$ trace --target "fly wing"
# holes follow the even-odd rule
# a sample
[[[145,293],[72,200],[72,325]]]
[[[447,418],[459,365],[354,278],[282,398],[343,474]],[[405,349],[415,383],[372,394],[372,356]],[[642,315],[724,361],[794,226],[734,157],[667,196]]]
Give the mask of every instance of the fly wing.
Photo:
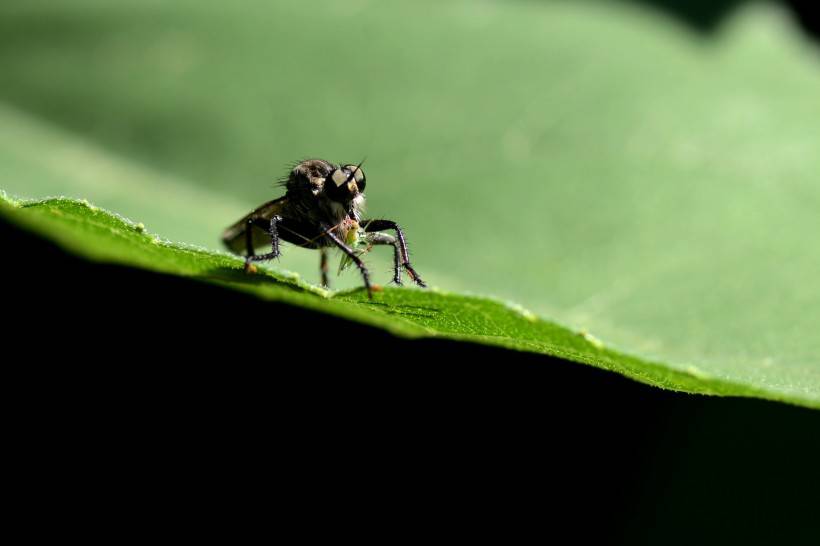
[[[247,229],[252,229],[252,242],[254,249],[262,247],[270,244],[270,237],[261,227],[253,226],[249,226],[249,221],[254,220],[258,220],[269,221],[273,216],[277,215],[281,216],[287,204],[287,197],[281,197],[281,198],[271,201],[262,205],[225,230],[222,236],[222,240],[226,247],[233,252],[239,254],[243,254],[246,250],[246,233]]]

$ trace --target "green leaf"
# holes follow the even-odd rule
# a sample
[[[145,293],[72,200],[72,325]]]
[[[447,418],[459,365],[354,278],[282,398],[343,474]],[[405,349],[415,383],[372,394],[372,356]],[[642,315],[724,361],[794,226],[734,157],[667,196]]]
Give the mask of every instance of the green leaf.
[[[365,162],[371,215],[393,218],[407,229],[417,268],[432,285],[516,301],[574,331],[588,331],[610,348],[694,382],[651,381],[698,391],[751,394],[815,405],[820,397],[820,269],[820,184],[820,100],[819,57],[780,10],[762,3],[739,12],[710,41],[693,35],[671,21],[622,2],[330,2],[156,3],[83,0],[56,5],[9,0],[0,5],[0,186],[16,196],[39,198],[60,194],[84,199],[139,220],[164,237],[216,249],[220,230],[256,205],[280,194],[273,183],[293,161],[306,156]],[[316,279],[316,255],[286,246],[281,265]],[[384,283],[389,277],[389,256],[373,251],[368,256]],[[299,296],[332,307],[342,303],[315,295],[303,285]],[[360,281],[348,270],[341,286],[354,287]],[[371,305],[355,303],[363,316],[372,317]],[[718,390],[717,383],[741,390]]]
[[[0,192],[0,214],[21,225],[59,243],[63,247],[92,260],[127,265],[215,284],[253,294],[264,299],[281,302],[335,315],[384,329],[396,335],[412,338],[439,337],[552,355],[618,372],[643,382],[660,387],[696,393],[762,397],[819,407],[818,399],[804,399],[740,384],[733,384],[710,376],[704,371],[692,367],[682,373],[662,365],[633,358],[605,348],[601,342],[586,332],[575,332],[538,318],[519,306],[486,298],[448,293],[442,291],[385,287],[376,292],[374,300],[368,300],[364,290],[345,291],[334,296],[299,279],[264,269],[252,276],[243,272],[244,262],[241,258],[188,245],[169,242],[147,232],[143,226],[82,201],[60,198],[15,203]]]

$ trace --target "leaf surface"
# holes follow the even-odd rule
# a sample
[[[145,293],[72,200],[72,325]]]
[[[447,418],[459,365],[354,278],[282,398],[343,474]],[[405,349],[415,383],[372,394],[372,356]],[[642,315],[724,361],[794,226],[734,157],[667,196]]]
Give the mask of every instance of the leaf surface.
[[[590,331],[609,348],[661,365],[673,376],[699,375],[781,399],[820,399],[820,214],[820,73],[818,55],[780,10],[764,3],[742,10],[708,40],[654,13],[617,2],[331,2],[155,3],[84,0],[58,5],[8,0],[0,8],[0,186],[15,196],[37,198],[60,195],[82,198],[140,221],[164,237],[217,249],[219,232],[258,204],[279,195],[275,182],[293,161],[308,155],[355,163],[365,157],[371,215],[392,218],[407,229],[417,269],[435,286],[515,301],[573,331]],[[316,279],[316,255],[287,247],[280,266]],[[378,283],[389,280],[389,254],[370,255]],[[357,287],[356,272],[345,272],[338,285]]]

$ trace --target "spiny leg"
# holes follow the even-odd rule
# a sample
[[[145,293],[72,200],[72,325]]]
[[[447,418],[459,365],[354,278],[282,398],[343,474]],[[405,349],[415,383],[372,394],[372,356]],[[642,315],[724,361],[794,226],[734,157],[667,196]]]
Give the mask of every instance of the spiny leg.
[[[270,220],[269,226],[265,226],[264,220],[258,219],[249,221],[248,227],[246,231],[246,239],[248,246],[249,252],[245,259],[245,271],[248,272],[251,268],[251,263],[255,261],[266,261],[276,258],[280,255],[279,244],[279,239],[277,225],[282,219],[280,216],[273,216]],[[253,225],[260,227],[267,227],[271,240],[271,252],[261,255],[255,255],[252,248],[252,238],[250,232]]]
[[[365,241],[370,245],[389,245],[393,247],[394,251],[394,275],[393,282],[398,285],[402,285],[401,272],[401,253],[399,244],[396,238],[388,234],[376,232],[365,234]]]
[[[397,252],[399,252],[401,257],[401,265],[408,273],[413,281],[418,285],[426,288],[426,284],[414,269],[410,263],[405,236],[398,224],[389,220],[375,219],[364,222],[366,232],[376,232],[390,229],[395,230],[397,237]],[[400,267],[395,267],[395,276],[400,278]]]
[[[332,232],[332,227],[322,223],[321,228],[327,237],[351,259],[356,265],[360,271],[368,294],[368,298],[372,300],[372,289],[368,270],[362,261],[351,248],[347,245],[336,235]]]
[[[326,247],[320,247],[320,266],[322,286],[329,289],[330,287],[329,283],[328,270],[328,252]]]

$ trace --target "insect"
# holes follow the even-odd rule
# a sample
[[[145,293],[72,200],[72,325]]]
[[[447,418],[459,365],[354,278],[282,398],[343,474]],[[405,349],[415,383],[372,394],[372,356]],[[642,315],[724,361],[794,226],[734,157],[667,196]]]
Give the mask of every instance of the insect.
[[[335,246],[343,252],[341,269],[350,262],[356,265],[363,278],[368,297],[372,299],[372,287],[368,269],[359,257],[375,245],[391,245],[394,249],[394,268],[393,282],[401,285],[403,269],[416,284],[422,287],[427,286],[410,263],[405,236],[401,228],[394,221],[381,219],[362,220],[366,179],[360,164],[339,165],[320,159],[308,159],[298,163],[283,182],[287,192],[284,196],[262,205],[225,230],[221,240],[233,253],[242,254],[244,250],[246,273],[253,269],[252,263],[274,259],[280,255],[280,239],[301,247],[318,249],[320,253],[320,269],[323,286],[328,287],[328,249]],[[270,252],[257,255],[255,250],[269,245]],[[395,236],[383,232],[388,230],[395,231]]]

